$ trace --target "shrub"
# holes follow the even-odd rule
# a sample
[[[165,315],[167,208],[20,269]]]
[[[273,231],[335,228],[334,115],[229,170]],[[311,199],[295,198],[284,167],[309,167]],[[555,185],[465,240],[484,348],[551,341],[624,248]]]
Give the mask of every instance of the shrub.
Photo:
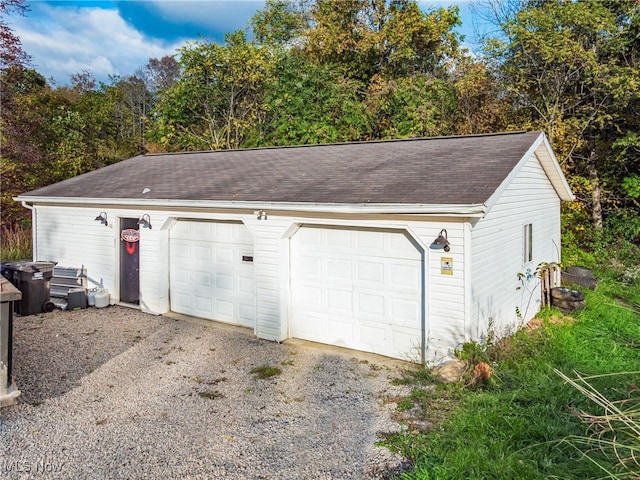
[[[31,229],[24,228],[18,225],[11,227],[3,226],[0,232],[0,258],[3,260],[13,260],[30,259],[32,255],[32,234]]]

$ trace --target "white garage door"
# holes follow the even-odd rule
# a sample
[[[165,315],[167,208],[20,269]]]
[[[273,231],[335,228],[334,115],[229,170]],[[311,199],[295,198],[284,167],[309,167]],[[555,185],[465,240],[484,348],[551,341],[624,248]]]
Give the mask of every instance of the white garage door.
[[[299,338],[376,353],[397,358],[420,361],[422,319],[422,254],[406,234],[396,231],[303,227],[291,239],[292,336]]]
[[[253,261],[253,237],[242,223],[222,222],[178,221],[170,232],[170,293],[171,309],[176,312],[213,320],[253,327],[255,323],[255,283]]]

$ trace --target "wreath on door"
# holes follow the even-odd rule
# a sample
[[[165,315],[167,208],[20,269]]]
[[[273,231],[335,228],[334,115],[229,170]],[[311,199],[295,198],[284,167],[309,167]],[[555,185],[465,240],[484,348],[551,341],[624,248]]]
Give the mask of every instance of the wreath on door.
[[[135,229],[125,229],[121,231],[121,240],[125,241],[125,246],[126,250],[129,255],[133,255],[136,250],[136,245],[139,241],[140,237],[139,231]]]

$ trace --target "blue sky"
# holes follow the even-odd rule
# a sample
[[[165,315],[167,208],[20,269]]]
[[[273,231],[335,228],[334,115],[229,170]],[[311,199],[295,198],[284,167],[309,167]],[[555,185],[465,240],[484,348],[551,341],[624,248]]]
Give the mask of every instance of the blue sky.
[[[100,81],[108,81],[109,75],[131,75],[150,59],[175,54],[180,47],[192,40],[221,41],[227,32],[248,28],[250,18],[265,5],[262,0],[151,0],[105,1],[83,0],[26,0],[30,10],[26,17],[11,15],[7,21],[22,41],[24,50],[33,58],[32,67],[49,79],[53,79],[55,85],[66,85],[73,73],[88,70]],[[457,4],[464,24],[457,30],[468,38],[469,45],[474,39],[472,0],[419,0],[420,5],[425,9]]]

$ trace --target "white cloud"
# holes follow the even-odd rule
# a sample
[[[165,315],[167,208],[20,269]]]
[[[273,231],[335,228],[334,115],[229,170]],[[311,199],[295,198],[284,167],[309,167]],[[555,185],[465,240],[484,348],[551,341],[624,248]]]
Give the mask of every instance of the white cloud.
[[[24,49],[33,59],[33,67],[47,78],[53,77],[58,85],[67,84],[71,75],[82,70],[89,70],[98,80],[107,81],[109,75],[128,75],[147,62],[150,57],[159,58],[165,55],[174,54],[180,45],[164,45],[158,40],[146,38],[130,26],[121,18],[116,10],[88,7],[81,8],[64,6],[52,6],[42,3],[36,3],[27,17],[16,17],[10,24],[21,40]]]
[[[154,7],[162,15],[176,23],[186,22],[205,27],[215,31],[232,31],[245,28],[248,24],[250,19],[256,11],[263,8],[265,4],[264,0],[245,0],[241,1],[225,0],[199,0],[178,1],[172,0],[153,0]]]

